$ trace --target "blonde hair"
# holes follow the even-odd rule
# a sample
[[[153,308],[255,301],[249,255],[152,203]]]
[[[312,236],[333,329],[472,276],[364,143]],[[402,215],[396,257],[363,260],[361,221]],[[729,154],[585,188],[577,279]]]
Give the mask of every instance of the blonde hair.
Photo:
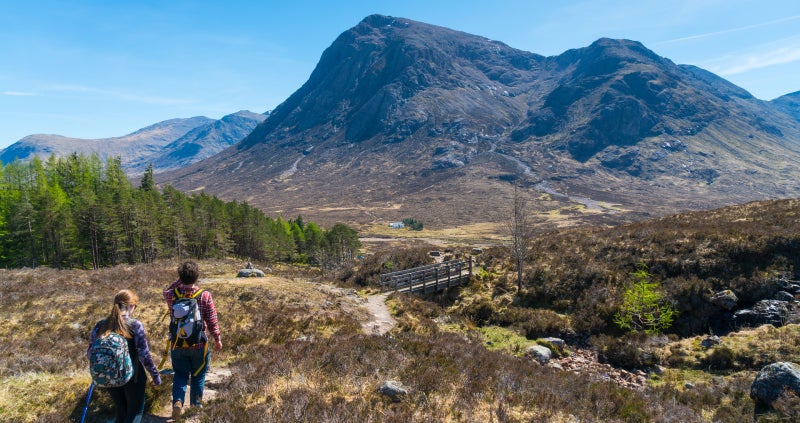
[[[120,291],[115,295],[112,309],[103,326],[99,331],[99,336],[104,336],[111,332],[115,332],[120,334],[127,338],[133,338],[126,324],[126,317],[130,309],[138,303],[138,296],[131,290],[124,289]]]

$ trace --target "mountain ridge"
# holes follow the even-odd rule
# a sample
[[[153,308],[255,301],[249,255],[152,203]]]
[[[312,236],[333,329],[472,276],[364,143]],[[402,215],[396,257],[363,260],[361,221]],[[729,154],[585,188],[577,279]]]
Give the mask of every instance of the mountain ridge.
[[[63,156],[74,152],[89,154],[104,149],[112,155],[119,155],[141,149],[151,152],[155,152],[166,143],[196,127],[211,122],[209,118],[198,116],[199,117],[170,119],[150,125],[123,136],[98,139],[83,139],[52,134],[31,134],[2,150],[0,159],[4,163],[9,163],[15,159],[26,160],[32,155],[41,154]]]
[[[372,224],[414,215],[434,225],[470,224],[482,221],[501,222],[508,217],[497,205],[508,204],[514,184],[522,185],[540,216],[573,214],[568,218],[617,222],[654,215],[800,194],[797,169],[800,162],[800,123],[770,103],[762,101],[720,77],[696,67],[675,64],[634,41],[602,38],[588,46],[548,57],[511,48],[501,42],[403,18],[372,15],[342,34],[325,51],[309,79],[243,141],[208,160],[162,175],[162,181],[188,191],[201,190],[224,197],[244,199],[272,214],[310,214],[317,221],[344,221]]]
[[[120,157],[124,171],[132,175],[141,174],[151,162],[156,171],[172,170],[211,156],[244,138],[255,126],[266,118],[266,114],[258,114],[243,110],[216,120],[201,116],[189,118],[175,118],[156,123],[122,136],[98,139],[83,139],[47,134],[34,134],[25,137],[0,152],[0,162],[9,163],[17,159],[27,160],[34,156],[46,157],[50,155],[64,156],[74,153],[89,155],[96,154],[103,160],[113,157]]]

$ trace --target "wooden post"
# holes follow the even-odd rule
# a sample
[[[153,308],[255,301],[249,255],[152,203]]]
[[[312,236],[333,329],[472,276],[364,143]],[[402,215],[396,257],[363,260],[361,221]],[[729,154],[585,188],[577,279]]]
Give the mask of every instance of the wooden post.
[[[469,265],[468,282],[471,281],[472,277],[473,259],[473,258],[470,254],[469,261]]]

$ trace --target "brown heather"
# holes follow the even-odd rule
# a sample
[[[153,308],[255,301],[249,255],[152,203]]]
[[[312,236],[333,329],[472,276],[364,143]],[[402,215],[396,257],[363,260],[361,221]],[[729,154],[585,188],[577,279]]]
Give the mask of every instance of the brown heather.
[[[748,388],[760,366],[776,360],[800,361],[798,325],[721,333],[721,344],[708,350],[699,345],[717,316],[706,300],[709,293],[726,288],[734,289],[744,305],[770,293],[777,277],[797,278],[799,201],[789,200],[748,204],[605,229],[571,229],[536,238],[522,293],[517,291],[513,271],[502,249],[489,249],[480,255],[471,285],[427,300],[394,295],[387,301],[399,325],[384,337],[363,335],[359,322],[366,317],[342,291],[319,284],[330,282],[311,269],[278,268],[267,279],[231,279],[241,263],[232,261],[202,262],[203,283],[213,290],[225,332],[225,350],[213,356],[214,365],[228,367],[233,373],[197,418],[202,422],[491,422],[737,422],[753,419],[754,407]],[[0,422],[61,422],[79,418],[90,381],[84,356],[91,326],[106,314],[109,300],[118,289],[129,288],[140,294],[139,318],[145,323],[155,356],[160,360],[165,332],[160,290],[175,277],[176,262],[123,266],[92,271],[36,269],[0,270],[0,304],[6,321],[0,328]],[[643,390],[631,390],[603,381],[603,375],[565,372],[542,366],[509,351],[487,349],[477,325],[501,325],[529,338],[562,334],[573,342],[563,354],[579,345],[595,348],[627,368],[659,364],[664,372],[650,374]],[[682,313],[668,337],[624,337],[609,323],[627,276],[643,260]],[[388,249],[361,261],[359,267],[337,275],[350,286],[374,286],[381,271],[424,260],[419,246],[407,251]],[[790,421],[797,416],[797,397],[787,396],[775,404],[775,412],[757,416],[757,421]],[[376,392],[383,380],[400,380],[410,391],[402,401],[394,402]],[[149,408],[157,413],[169,404],[169,385],[159,388],[148,387]],[[97,422],[108,416],[111,401],[100,393],[92,400],[90,414]],[[445,327],[462,327],[451,333]]]
[[[668,421],[679,415],[681,421],[694,421],[696,413],[684,405],[662,406],[650,393],[629,391],[601,382],[587,382],[583,376],[560,373],[503,353],[487,351],[480,343],[458,335],[439,331],[429,316],[437,314],[436,307],[424,306],[422,300],[394,300],[405,329],[384,337],[364,336],[352,314],[331,306],[342,299],[313,283],[287,275],[264,282],[213,279],[235,272],[232,263],[202,263],[209,279],[205,282],[214,293],[225,332],[225,350],[212,358],[216,366],[228,365],[234,375],[218,389],[217,399],[206,404],[200,422],[379,421],[569,421],[571,415],[583,421]],[[90,329],[106,312],[107,300],[121,287],[133,289],[141,296],[138,317],[144,322],[157,361],[165,334],[160,290],[173,279],[176,263],[159,263],[152,265],[122,266],[94,271],[58,271],[46,269],[3,270],[1,305],[8,320],[1,333],[4,340],[0,362],[0,422],[62,422],[79,418],[90,381],[84,356]],[[408,398],[395,404],[376,392],[385,379],[397,379],[411,388]],[[109,416],[111,402],[100,391],[93,397],[89,413],[96,422]],[[169,386],[148,387],[150,411],[165,407],[169,401]]]

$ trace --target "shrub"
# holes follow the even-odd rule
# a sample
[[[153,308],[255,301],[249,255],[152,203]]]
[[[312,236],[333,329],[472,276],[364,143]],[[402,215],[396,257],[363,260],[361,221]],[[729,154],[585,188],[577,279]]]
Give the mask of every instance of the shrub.
[[[600,360],[615,366],[627,369],[640,369],[653,366],[658,363],[655,349],[650,341],[650,336],[644,333],[631,333],[620,337],[615,337],[604,335],[600,335],[590,338],[590,342],[598,352]]]
[[[781,395],[772,405],[772,406],[776,413],[780,417],[780,421],[787,421],[796,422],[800,421],[800,397],[792,391],[787,389]]]
[[[702,361],[702,365],[707,368],[713,370],[728,370],[736,368],[736,355],[734,351],[725,345],[717,345]]]
[[[419,231],[423,230],[424,226],[422,222],[417,220],[413,218],[404,218],[402,221],[406,227],[410,229],[411,230]]]
[[[507,326],[517,329],[528,339],[533,339],[550,336],[564,336],[572,331],[568,318],[548,309],[537,309],[518,307],[510,307],[496,311],[491,318],[491,323],[496,325]]]
[[[481,326],[488,324],[492,321],[495,311],[495,306],[490,299],[483,298],[479,298],[463,308],[461,312],[463,315],[473,321],[476,325]]]
[[[619,310],[614,317],[614,321],[620,328],[635,332],[658,333],[671,326],[677,313],[674,307],[664,301],[664,296],[659,290],[659,283],[650,281],[653,276],[648,272],[645,264],[641,263],[632,275],[634,279],[631,286],[623,293],[623,303]]]

